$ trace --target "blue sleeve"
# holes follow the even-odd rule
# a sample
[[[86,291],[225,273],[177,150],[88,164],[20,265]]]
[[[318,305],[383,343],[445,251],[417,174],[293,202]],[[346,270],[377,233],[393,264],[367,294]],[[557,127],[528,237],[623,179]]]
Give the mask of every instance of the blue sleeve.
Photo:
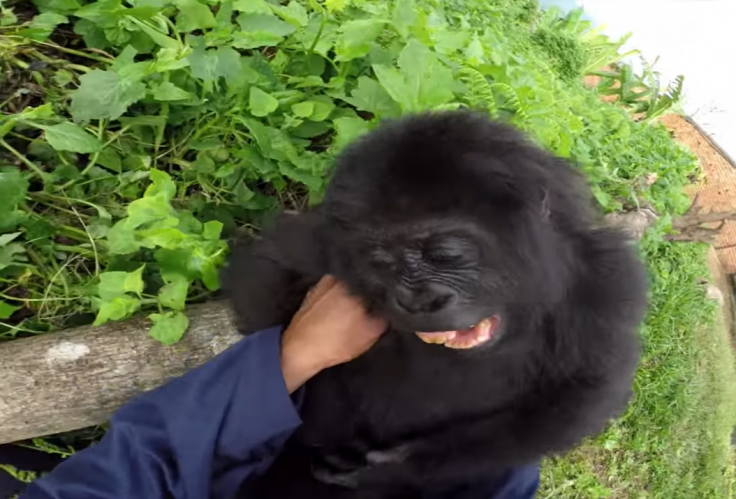
[[[111,419],[111,428],[99,443],[68,458],[53,471],[30,486],[22,499],[109,499],[126,498],[230,499],[247,476],[264,471],[270,465],[285,441],[302,422],[287,391],[280,366],[280,328],[273,328],[249,336],[204,365],[157,389],[142,395],[121,408]]]

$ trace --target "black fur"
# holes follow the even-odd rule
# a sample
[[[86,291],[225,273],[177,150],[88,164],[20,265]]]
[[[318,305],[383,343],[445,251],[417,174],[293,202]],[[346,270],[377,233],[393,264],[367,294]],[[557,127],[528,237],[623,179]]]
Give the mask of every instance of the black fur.
[[[325,371],[308,382],[302,415],[304,423],[269,472],[245,486],[246,497],[419,497],[422,492],[499,478],[511,466],[538,461],[540,457],[569,449],[585,437],[599,432],[627,403],[638,356],[636,330],[645,310],[646,292],[644,272],[630,244],[619,232],[601,227],[584,181],[569,165],[529,143],[517,131],[466,111],[414,116],[385,124],[347,149],[339,159],[323,204],[312,212],[283,216],[255,242],[236,249],[226,277],[245,334],[276,324],[287,324],[308,288],[326,273],[334,274],[374,312],[388,318],[392,328],[364,357]],[[462,329],[494,313],[502,316],[502,328],[497,340],[467,351],[422,343],[412,332]]]

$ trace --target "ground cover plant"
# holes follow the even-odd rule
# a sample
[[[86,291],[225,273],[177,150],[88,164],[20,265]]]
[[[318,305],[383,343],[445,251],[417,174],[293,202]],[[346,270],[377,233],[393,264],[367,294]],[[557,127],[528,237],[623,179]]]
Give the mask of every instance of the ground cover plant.
[[[334,158],[341,148],[385,119],[423,110],[471,107],[518,126],[551,151],[575,162],[589,176],[597,200],[606,212],[650,205],[662,216],[641,244],[652,278],[652,308],[643,330],[644,356],[636,386],[637,396],[626,416],[575,454],[545,463],[543,497],[722,497],[733,480],[727,439],[736,411],[725,402],[732,394],[733,369],[727,337],[708,335],[714,313],[699,283],[706,273],[703,248],[663,241],[671,218],[689,206],[682,188],[696,176],[697,162],[658,125],[633,120],[624,103],[607,104],[580,83],[583,76],[619,61],[621,43],[610,41],[576,15],[540,11],[531,0],[328,0],[322,1],[200,0],[64,0],[6,1],[0,5],[0,338],[6,341],[77,325],[122,320],[138,312],[149,316],[152,336],[165,344],[177,341],[187,329],[186,305],[212,298],[219,288],[218,272],[227,257],[227,239],[237,230],[255,231],[278,206],[297,209],[319,201]]]

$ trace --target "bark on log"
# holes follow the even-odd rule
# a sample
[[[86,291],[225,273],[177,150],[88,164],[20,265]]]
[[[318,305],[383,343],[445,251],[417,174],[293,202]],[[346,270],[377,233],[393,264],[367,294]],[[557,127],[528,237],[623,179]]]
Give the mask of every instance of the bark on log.
[[[155,388],[169,379],[180,375],[203,363],[240,339],[230,309],[223,301],[188,307],[190,326],[182,341],[172,346],[164,346],[147,336],[150,323],[144,318],[136,318],[128,321],[108,323],[98,327],[82,327],[0,344],[0,443],[4,443],[77,429],[105,422],[118,407],[137,394]]]

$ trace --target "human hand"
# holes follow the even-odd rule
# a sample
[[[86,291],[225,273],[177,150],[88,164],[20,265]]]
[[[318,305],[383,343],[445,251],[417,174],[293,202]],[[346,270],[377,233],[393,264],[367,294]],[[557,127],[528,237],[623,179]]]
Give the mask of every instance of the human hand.
[[[369,316],[358,299],[350,295],[344,286],[330,276],[324,276],[309,293],[283,335],[281,350],[281,365],[288,391],[292,392],[313,376],[323,369],[352,360],[368,350],[386,330],[387,324],[384,320]]]

